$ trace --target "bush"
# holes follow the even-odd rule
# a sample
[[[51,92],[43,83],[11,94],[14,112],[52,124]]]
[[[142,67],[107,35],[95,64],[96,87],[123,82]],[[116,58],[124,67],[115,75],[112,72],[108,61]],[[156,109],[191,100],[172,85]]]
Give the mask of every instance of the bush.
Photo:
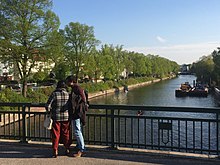
[[[1,94],[5,96],[5,98],[4,98],[6,102],[18,103],[21,102],[26,102],[29,100],[21,95],[21,94],[14,91],[8,88],[7,88],[3,90],[2,89]],[[4,102],[4,100],[1,101]]]
[[[5,89],[0,92],[0,101],[3,102],[9,102],[14,103],[21,102],[40,103],[46,103],[47,100],[50,95],[55,89],[55,87],[53,86],[49,86],[51,87],[41,88],[34,90],[30,88],[28,89],[26,98],[21,95],[21,94],[11,90],[12,89]],[[90,93],[111,89],[115,87],[117,88],[121,87],[125,85],[131,85],[139,83],[153,80],[153,78],[145,77],[141,77],[139,78],[132,78],[116,81],[109,81],[111,80],[104,82],[96,83],[88,82],[90,83],[85,83],[79,84]],[[69,91],[71,90],[70,88]]]
[[[43,93],[41,92],[43,91],[38,90],[36,91],[29,91],[27,95],[29,102],[34,103],[46,103],[48,98],[48,96]]]
[[[0,102],[6,103],[4,102],[9,102],[9,101],[5,93],[4,92],[0,92]]]

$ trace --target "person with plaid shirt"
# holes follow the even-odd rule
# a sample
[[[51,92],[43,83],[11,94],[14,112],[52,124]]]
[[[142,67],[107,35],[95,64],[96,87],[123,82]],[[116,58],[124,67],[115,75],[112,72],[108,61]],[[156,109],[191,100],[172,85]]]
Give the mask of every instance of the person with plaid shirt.
[[[48,100],[45,107],[47,112],[50,113],[52,120],[53,120],[51,133],[52,137],[52,143],[53,153],[53,157],[56,158],[58,154],[58,148],[59,142],[62,142],[63,143],[65,148],[66,148],[66,154],[69,154],[69,148],[71,144],[70,141],[70,130],[69,111],[68,101],[69,99],[69,94],[66,89],[66,86],[65,81],[60,81],[57,83],[57,87],[55,91],[53,91]]]

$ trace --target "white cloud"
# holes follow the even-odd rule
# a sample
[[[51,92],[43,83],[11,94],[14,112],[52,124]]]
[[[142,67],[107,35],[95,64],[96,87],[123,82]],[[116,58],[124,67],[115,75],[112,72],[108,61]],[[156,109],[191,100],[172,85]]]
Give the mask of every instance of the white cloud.
[[[156,38],[159,42],[163,43],[167,42],[165,41],[167,40],[159,36],[156,37]]]
[[[220,42],[208,42],[206,43],[200,43],[190,44],[176,45],[156,47],[135,47],[125,48],[126,50],[131,51],[147,54],[160,55],[158,56],[164,57],[170,60],[175,61],[179,64],[185,64],[192,63],[198,61],[200,57],[209,55],[220,46]]]

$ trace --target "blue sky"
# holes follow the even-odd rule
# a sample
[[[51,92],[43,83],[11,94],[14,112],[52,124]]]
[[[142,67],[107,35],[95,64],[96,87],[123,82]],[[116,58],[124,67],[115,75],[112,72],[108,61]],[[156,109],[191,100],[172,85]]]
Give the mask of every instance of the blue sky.
[[[220,47],[220,0],[53,0],[53,11],[59,16],[61,23],[60,29],[62,29],[71,22],[79,22],[79,23],[94,27],[95,35],[96,39],[100,40],[102,45],[103,44],[123,45],[124,50],[133,51],[141,53],[158,55],[177,62],[179,64],[196,62],[200,57],[209,55],[214,50]]]

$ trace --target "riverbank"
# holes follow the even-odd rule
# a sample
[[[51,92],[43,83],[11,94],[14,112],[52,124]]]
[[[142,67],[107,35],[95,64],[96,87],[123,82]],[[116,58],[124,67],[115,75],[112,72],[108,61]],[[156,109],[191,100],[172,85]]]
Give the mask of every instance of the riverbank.
[[[173,76],[169,77],[166,77],[161,79],[157,79],[141,83],[130,85],[128,87],[129,91],[131,89],[137,88],[143,86],[149,85],[155,83],[165,80],[174,78],[177,76]],[[101,96],[111,94],[117,91],[115,90],[117,89],[108,89],[110,90],[105,90],[97,92],[91,93],[89,93],[88,98],[90,99]],[[120,87],[116,90],[123,91],[124,89],[124,87]]]

